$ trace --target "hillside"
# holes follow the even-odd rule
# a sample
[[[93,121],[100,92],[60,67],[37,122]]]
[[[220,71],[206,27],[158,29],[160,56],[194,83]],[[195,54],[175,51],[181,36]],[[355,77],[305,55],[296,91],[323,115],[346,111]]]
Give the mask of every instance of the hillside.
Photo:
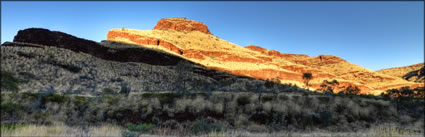
[[[414,87],[423,86],[423,84],[411,82],[405,80],[399,77],[378,73],[354,64],[335,56],[329,55],[322,55],[315,57],[311,57],[306,55],[282,53],[274,50],[269,50],[253,45],[243,47],[221,39],[211,34],[206,25],[199,22],[190,20],[183,18],[171,18],[160,20],[153,30],[137,30],[124,28],[118,29],[113,29],[108,32],[107,40],[126,43],[133,44],[149,48],[161,50],[200,64],[209,68],[229,72],[236,75],[247,76],[259,79],[269,79],[276,78],[280,79],[281,83],[289,83],[297,85],[300,87],[306,87],[302,78],[302,73],[309,72],[313,74],[313,78],[310,83],[312,88],[318,89],[324,80],[338,80],[340,86],[337,91],[351,85],[359,87],[361,93],[368,94],[368,93],[377,95],[388,89],[406,86]]]
[[[249,77],[237,76],[224,72],[206,68],[203,66],[172,54],[154,49],[133,45],[108,41],[103,41],[99,43],[75,37],[62,32],[52,31],[46,29],[30,28],[18,32],[14,39],[14,42],[6,42],[1,45],[1,70],[7,72],[12,72],[25,81],[20,87],[20,92],[36,92],[44,90],[51,89],[59,93],[72,93],[94,95],[101,92],[105,89],[111,89],[116,92],[126,89],[134,93],[157,91],[200,91],[204,92],[217,91],[232,91],[245,92],[260,91],[264,92],[287,91],[305,91],[302,89],[286,85],[279,85],[272,88],[268,88],[264,87],[265,81],[254,79]]]
[[[424,82],[424,78],[425,72],[424,63],[420,63],[412,65],[409,66],[397,67],[385,69],[379,70],[375,72],[378,72],[384,74],[402,78],[413,82],[423,83]]]

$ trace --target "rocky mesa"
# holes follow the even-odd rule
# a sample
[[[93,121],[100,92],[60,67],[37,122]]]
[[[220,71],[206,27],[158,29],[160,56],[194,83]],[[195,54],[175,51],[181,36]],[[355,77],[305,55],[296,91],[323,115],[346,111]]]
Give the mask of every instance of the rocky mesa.
[[[300,87],[306,87],[302,74],[307,72],[312,73],[313,78],[309,83],[309,87],[315,89],[319,89],[325,80],[331,81],[336,79],[340,84],[335,91],[342,90],[348,86],[355,86],[359,88],[363,94],[373,94],[377,95],[388,89],[406,86],[414,87],[423,86],[423,83],[418,83],[407,81],[402,78],[373,71],[351,63],[338,57],[330,55],[322,55],[315,57],[299,54],[280,53],[279,51],[266,49],[259,46],[251,45],[244,47],[240,46],[219,38],[210,33],[206,25],[200,22],[182,18],[169,18],[160,20],[153,30],[138,30],[122,28],[120,29],[113,29],[108,32],[107,40],[132,44],[148,48],[152,48],[165,51],[202,65],[208,68],[228,72],[236,75],[247,76],[259,79],[279,79],[281,83],[287,83],[296,85]]]
[[[207,26],[204,24],[200,22],[191,20],[184,18],[170,18],[168,19],[161,19],[154,28],[154,30],[167,30],[186,31],[197,31],[202,32],[206,34],[211,34]]]

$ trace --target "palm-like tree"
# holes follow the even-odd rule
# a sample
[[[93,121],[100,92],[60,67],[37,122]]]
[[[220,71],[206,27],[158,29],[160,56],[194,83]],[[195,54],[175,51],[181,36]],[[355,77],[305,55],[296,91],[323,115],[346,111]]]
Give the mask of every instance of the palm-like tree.
[[[303,76],[302,77],[305,81],[307,89],[308,91],[308,89],[309,83],[308,85],[310,79],[311,80],[313,78],[312,73],[306,72],[308,73],[303,73]]]

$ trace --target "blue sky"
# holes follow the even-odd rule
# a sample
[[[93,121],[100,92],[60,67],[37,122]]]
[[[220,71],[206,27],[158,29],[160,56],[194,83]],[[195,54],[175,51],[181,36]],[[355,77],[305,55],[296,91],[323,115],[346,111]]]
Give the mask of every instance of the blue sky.
[[[84,2],[61,1],[57,2],[5,2],[1,1],[1,42],[12,41],[18,30],[33,27],[40,27],[63,32],[79,37],[96,41],[105,40],[107,32],[111,29],[124,27],[144,30],[153,28],[159,19],[173,17],[184,17],[205,23],[213,34],[223,39],[242,46],[253,44],[269,49],[274,49],[284,53],[305,54],[311,56],[317,56],[322,54],[338,56],[354,64],[374,70],[392,67],[403,66],[424,62],[424,2],[362,2],[358,1],[348,2],[295,2],[291,1],[273,2],[187,2],[168,2],[164,1],[156,2],[116,2],[112,1]]]

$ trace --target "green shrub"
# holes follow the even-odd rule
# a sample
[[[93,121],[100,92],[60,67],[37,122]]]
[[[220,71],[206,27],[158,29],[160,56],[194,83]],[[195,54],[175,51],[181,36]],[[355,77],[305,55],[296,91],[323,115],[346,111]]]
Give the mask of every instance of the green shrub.
[[[153,93],[151,93],[147,92],[149,93],[144,93],[141,95],[143,99],[144,98],[151,98],[155,96]]]
[[[32,117],[36,120],[41,123],[45,123],[45,122],[50,116],[50,114],[46,113],[37,113],[39,114],[34,114]]]
[[[83,105],[87,103],[88,101],[87,97],[77,96],[75,96],[73,100],[73,103],[79,106],[79,105]]]
[[[16,76],[15,78],[15,73],[11,72],[1,71],[1,75],[0,73],[1,79],[1,90],[3,90],[3,89],[16,92],[19,91],[19,84],[23,82],[22,80],[17,78]]]
[[[153,127],[153,125],[151,124],[143,124],[145,123],[137,125],[130,123],[131,124],[127,124],[127,129],[130,131],[142,133],[146,133],[151,132],[151,131]]]
[[[161,104],[170,104],[174,103],[175,98],[178,98],[182,96],[180,95],[178,95],[174,93],[159,93],[161,94],[157,94],[157,97]]]
[[[222,124],[218,123],[212,123],[207,121],[209,120],[203,119],[199,119],[201,120],[197,120],[192,124],[191,129],[194,134],[199,134],[213,132],[213,131],[217,132],[224,131],[226,128],[227,127]]]
[[[103,94],[108,95],[116,93],[110,88],[105,88],[102,90]]]
[[[115,104],[119,102],[120,98],[120,96],[118,95],[110,95],[108,96],[107,96],[103,98],[105,102],[107,102],[109,104]]]
[[[64,96],[57,94],[51,94],[43,97],[47,103],[48,102],[63,103],[65,102],[67,98]]]
[[[33,100],[37,99],[40,95],[39,93],[25,92],[20,94],[23,95],[21,96],[25,99],[29,99]]]
[[[271,101],[275,98],[272,96],[263,96],[261,100],[263,101],[261,102],[266,102]]]
[[[283,101],[285,101],[289,100],[289,97],[285,95],[280,95],[279,98],[280,99]]]
[[[0,109],[2,113],[4,112],[9,113],[16,112],[24,109],[24,106],[23,105],[11,102],[7,102],[9,103],[2,104],[0,105]]]
[[[332,114],[333,113],[327,110],[321,110],[317,113],[314,113],[312,116],[313,122],[315,122],[315,123],[323,126],[327,126],[331,125]]]
[[[242,105],[241,106],[251,103],[251,98],[250,100],[251,96],[249,95],[242,95],[238,97],[237,100],[238,105]]]
[[[286,126],[287,126],[287,122],[288,123],[286,119],[285,120],[285,115],[281,115],[274,113],[273,116],[272,121],[267,125],[269,130],[269,132],[273,132],[278,131],[282,129]]]
[[[33,74],[29,72],[19,72],[19,76],[20,75],[25,79],[36,79],[36,76]]]
[[[121,135],[124,137],[138,137],[140,134],[141,133],[129,131],[127,130],[123,130],[122,132],[121,130]]]
[[[1,131],[6,130],[14,130],[19,128],[27,126],[25,125],[27,124],[19,123],[2,123],[1,126]]]

